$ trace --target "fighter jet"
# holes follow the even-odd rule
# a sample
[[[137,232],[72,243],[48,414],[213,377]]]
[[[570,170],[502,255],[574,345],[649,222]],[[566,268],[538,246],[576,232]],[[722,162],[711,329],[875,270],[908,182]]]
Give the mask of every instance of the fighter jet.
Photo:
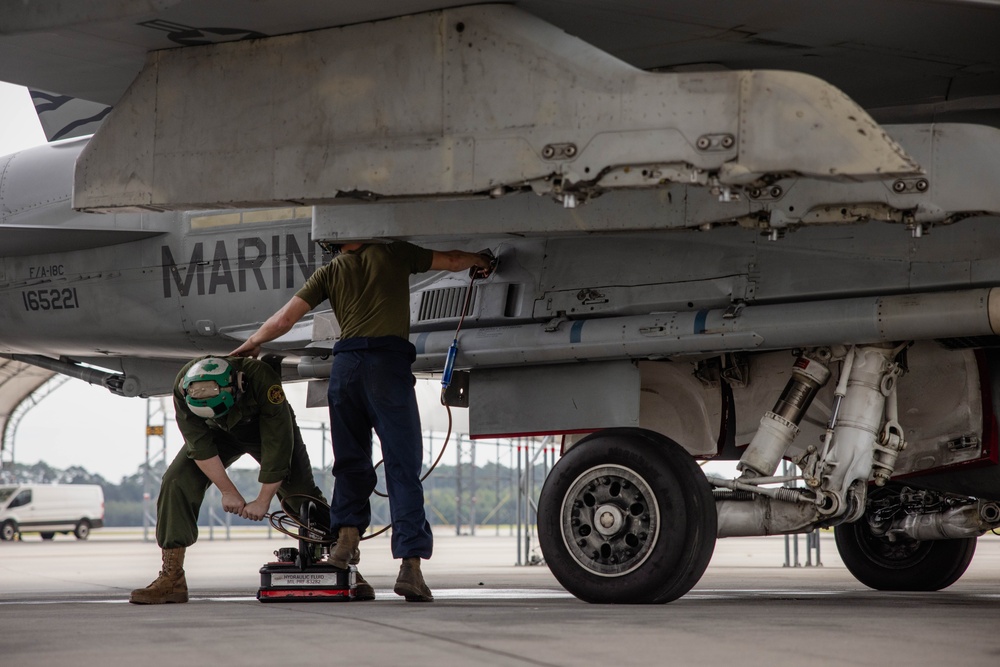
[[[328,3],[90,3],[86,12],[29,3],[6,9],[0,32],[0,79],[31,86],[52,138],[98,128],[92,139],[64,141],[0,160],[0,351],[14,364],[82,377],[128,397],[164,394],[181,359],[231,350],[282,304],[324,257],[314,242],[410,240],[431,247],[493,250],[500,268],[486,280],[428,273],[411,285],[411,327],[418,373],[450,378],[441,400],[467,409],[473,437],[559,434],[564,448],[539,497],[539,537],[547,564],[570,593],[590,602],[662,603],[680,598],[697,583],[721,537],[802,533],[833,527],[841,557],[861,583],[882,590],[939,590],[959,580],[974,555],[977,537],[1000,525],[1000,444],[997,437],[1000,301],[996,222],[1000,211],[1000,54],[991,46],[1000,8],[995,2],[908,1],[796,3],[536,1],[474,6],[402,0],[347,8]],[[323,384],[339,329],[329,311],[318,310],[268,349],[284,358],[285,378]],[[698,459],[738,461],[735,478],[703,475]]]

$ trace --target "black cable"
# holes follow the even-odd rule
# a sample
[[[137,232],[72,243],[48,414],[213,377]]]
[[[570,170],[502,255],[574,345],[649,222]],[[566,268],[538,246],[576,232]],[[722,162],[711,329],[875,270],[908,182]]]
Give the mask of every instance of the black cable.
[[[298,517],[296,512],[292,511],[288,501],[293,498],[302,498],[306,501],[313,501],[317,507],[325,508],[329,514],[329,506],[324,499],[316,498],[307,494],[290,494],[280,499],[281,509],[272,513],[265,513],[264,518],[267,518],[272,528],[288,536],[307,542],[318,544],[326,544],[331,542],[331,536],[324,530],[315,526],[304,524]]]

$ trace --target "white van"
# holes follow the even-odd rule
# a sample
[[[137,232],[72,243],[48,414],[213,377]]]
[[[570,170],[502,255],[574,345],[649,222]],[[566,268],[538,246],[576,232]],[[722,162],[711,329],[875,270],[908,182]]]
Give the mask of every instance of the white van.
[[[104,498],[102,486],[69,484],[53,485],[15,484],[0,486],[0,540],[12,540],[20,533],[40,533],[43,540],[51,540],[56,533],[74,533],[79,540],[87,539],[91,529],[104,527]]]

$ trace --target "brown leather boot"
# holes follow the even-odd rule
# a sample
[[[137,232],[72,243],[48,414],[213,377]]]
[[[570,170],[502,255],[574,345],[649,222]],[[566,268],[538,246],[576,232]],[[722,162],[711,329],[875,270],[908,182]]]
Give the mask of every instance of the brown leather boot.
[[[396,594],[404,597],[408,602],[433,602],[433,595],[425,583],[421,571],[419,557],[403,558],[398,577],[393,590]]]
[[[330,564],[337,568],[343,569],[347,569],[349,563],[358,547],[360,540],[359,530],[355,527],[343,526],[339,528],[338,537],[333,550],[331,551],[329,560]]]
[[[129,602],[136,604],[188,603],[188,590],[183,567],[185,547],[170,549],[162,548],[162,560],[163,566],[157,578],[147,587],[133,590],[130,595]]]
[[[356,576],[355,601],[367,601],[375,599],[375,592],[373,587],[364,579],[359,571],[356,571]],[[360,549],[356,548],[349,563],[356,566],[360,561]]]
[[[356,576],[355,601],[368,601],[373,600],[376,598],[374,589],[362,576],[360,572],[356,572],[355,575]]]

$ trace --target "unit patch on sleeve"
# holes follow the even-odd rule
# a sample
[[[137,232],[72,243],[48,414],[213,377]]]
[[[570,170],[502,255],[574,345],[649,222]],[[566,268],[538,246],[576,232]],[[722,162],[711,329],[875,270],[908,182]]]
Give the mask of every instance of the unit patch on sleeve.
[[[281,386],[276,384],[271,386],[267,391],[267,399],[273,404],[277,405],[283,403],[285,399],[285,396]]]

